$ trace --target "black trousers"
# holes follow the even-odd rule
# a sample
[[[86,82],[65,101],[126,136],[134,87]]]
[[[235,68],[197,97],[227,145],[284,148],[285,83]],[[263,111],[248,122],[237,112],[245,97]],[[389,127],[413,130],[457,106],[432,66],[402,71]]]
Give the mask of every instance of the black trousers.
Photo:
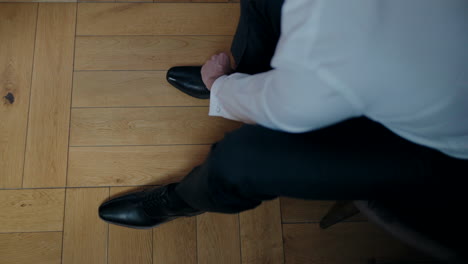
[[[462,179],[468,175],[468,161],[451,158],[435,150],[412,143],[396,135],[381,125],[364,117],[349,120],[315,131],[299,134],[293,134],[271,130],[260,126],[246,125],[235,131],[227,134],[224,139],[213,145],[209,156],[203,164],[197,167],[177,185],[176,191],[182,199],[195,208],[206,211],[229,213],[235,213],[256,207],[263,201],[282,196],[286,196],[307,199],[353,200],[358,199],[422,199],[429,204],[428,198],[438,202],[443,198],[451,199],[464,198]],[[259,1],[242,0],[241,17],[232,48],[233,55],[238,65],[237,71],[253,74],[269,70],[271,61],[280,33],[280,18],[282,1],[265,0]]]

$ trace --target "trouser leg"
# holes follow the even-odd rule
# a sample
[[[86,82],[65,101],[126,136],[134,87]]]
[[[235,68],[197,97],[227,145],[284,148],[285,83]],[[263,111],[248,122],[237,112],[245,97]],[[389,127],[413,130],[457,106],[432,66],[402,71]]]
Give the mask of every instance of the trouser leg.
[[[439,199],[450,196],[468,170],[468,163],[448,157],[434,150],[414,144],[399,137],[379,124],[364,118],[357,118],[316,131],[300,134],[293,134],[275,131],[258,126],[247,125],[229,134],[221,141],[214,145],[209,156],[204,164],[196,168],[177,186],[176,191],[189,205],[199,210],[229,213],[234,213],[253,208],[263,201],[280,196],[321,200],[333,200],[425,198],[435,197]],[[457,174],[456,169],[465,170]]]
[[[236,71],[244,73],[252,74],[264,72],[271,69],[270,63],[275,51],[280,34],[281,8],[284,0],[241,0],[241,15],[235,36],[231,48],[232,53],[237,66]]]

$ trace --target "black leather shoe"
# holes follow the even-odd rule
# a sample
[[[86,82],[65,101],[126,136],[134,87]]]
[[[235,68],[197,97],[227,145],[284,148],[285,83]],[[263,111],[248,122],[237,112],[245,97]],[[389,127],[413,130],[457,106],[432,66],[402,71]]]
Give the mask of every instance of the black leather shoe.
[[[177,67],[172,67],[167,73],[166,80],[172,85],[181,91],[191,96],[201,99],[206,99],[210,98],[210,91],[208,90],[203,82],[201,75],[201,66],[179,66]]]
[[[174,191],[176,184],[171,184],[166,186],[158,188],[153,188],[129,194],[113,199],[102,204],[99,208],[99,214],[100,218],[109,223],[132,228],[143,229],[152,228],[163,223],[167,222],[182,216],[194,216],[203,212],[192,208],[183,201]]]

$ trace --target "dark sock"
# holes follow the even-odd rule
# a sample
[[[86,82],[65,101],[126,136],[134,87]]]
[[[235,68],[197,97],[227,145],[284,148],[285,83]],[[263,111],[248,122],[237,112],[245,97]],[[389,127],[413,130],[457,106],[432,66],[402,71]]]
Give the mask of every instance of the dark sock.
[[[195,209],[193,208],[188,204],[179,196],[175,190],[175,189],[178,184],[179,183],[172,183],[167,186],[168,188],[168,194],[171,205],[175,206],[174,207],[174,208],[187,209]]]

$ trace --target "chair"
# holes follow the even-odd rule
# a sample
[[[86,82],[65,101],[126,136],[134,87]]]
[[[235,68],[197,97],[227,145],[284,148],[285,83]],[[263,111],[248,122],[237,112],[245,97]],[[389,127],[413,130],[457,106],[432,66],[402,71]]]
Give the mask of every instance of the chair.
[[[467,224],[462,216],[465,205],[462,201],[451,203],[446,203],[439,201],[416,201],[412,202],[404,201],[374,201],[338,201],[323,218],[320,223],[320,227],[325,229],[354,215],[360,212],[372,222],[376,224],[403,242],[445,263],[451,263],[455,264],[468,263],[467,253],[466,252],[468,243],[463,239],[468,239]]]

